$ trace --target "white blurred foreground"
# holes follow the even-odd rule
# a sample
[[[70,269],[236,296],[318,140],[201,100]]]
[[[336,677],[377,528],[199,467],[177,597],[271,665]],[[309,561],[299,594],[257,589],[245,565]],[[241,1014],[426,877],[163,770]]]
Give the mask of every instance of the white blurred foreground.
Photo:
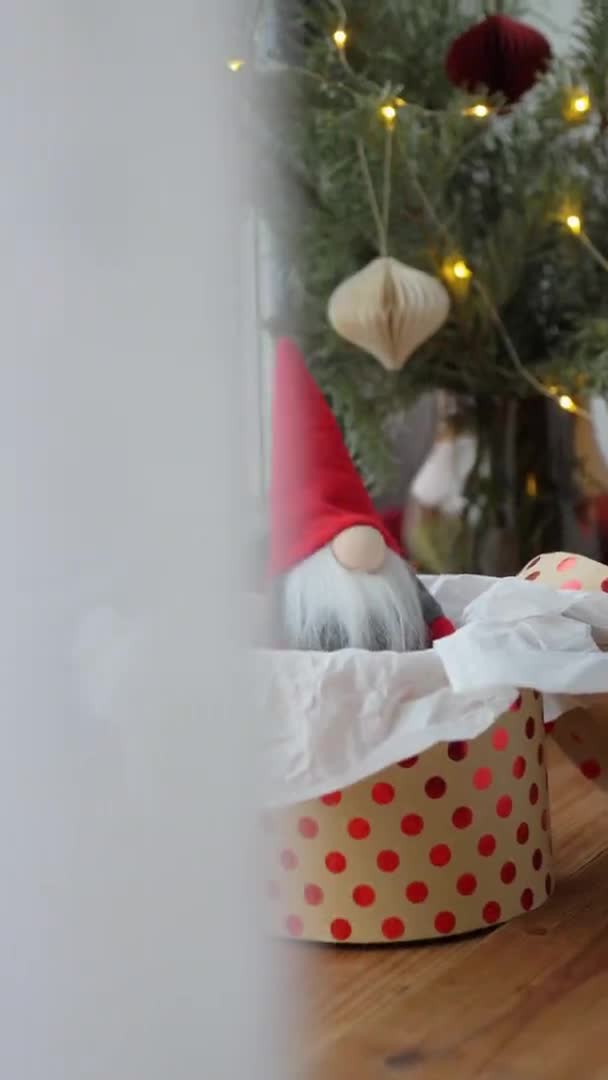
[[[1,40],[3,149],[0,430],[2,434],[2,753],[0,759],[0,1075],[11,1080],[165,1080],[273,1076],[257,1037],[266,998],[256,934],[255,895],[247,805],[253,789],[248,748],[251,713],[239,707],[239,646],[235,643],[238,530],[228,522],[238,474],[239,296],[235,177],[242,175],[225,121],[231,109],[224,62],[233,42],[216,5],[211,19],[202,3],[75,4],[56,0],[23,0],[4,11]],[[129,628],[113,659],[98,662],[116,627]]]

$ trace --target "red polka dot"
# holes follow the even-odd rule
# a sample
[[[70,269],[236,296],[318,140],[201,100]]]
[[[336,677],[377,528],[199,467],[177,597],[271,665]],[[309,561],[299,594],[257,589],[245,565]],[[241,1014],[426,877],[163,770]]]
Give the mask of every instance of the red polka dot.
[[[296,915],[289,915],[285,921],[285,926],[288,934],[293,937],[301,937],[304,928],[302,919]]]
[[[518,695],[514,702],[510,705],[510,711],[519,711],[522,706],[522,696]]]
[[[486,923],[491,925],[496,923],[500,920],[501,914],[501,907],[499,903],[495,901],[489,901],[484,905],[482,913],[483,918]]]
[[[451,859],[451,850],[447,844],[437,844],[431,848],[429,855],[430,860],[433,865],[437,867],[442,867],[448,864]]]
[[[535,806],[538,801],[539,797],[539,789],[537,784],[533,783],[530,787],[529,796],[530,803]]]
[[[406,889],[405,892],[407,899],[412,903],[416,904],[424,902],[427,899],[429,890],[426,884],[420,881],[414,881],[409,884]]]
[[[544,726],[545,726],[545,732],[550,735],[553,731],[555,727],[556,721],[547,721]]]
[[[425,791],[428,797],[432,799],[437,799],[443,797],[447,789],[447,785],[444,779],[439,776],[433,776],[425,783]]]
[[[318,834],[319,828],[318,823],[313,818],[307,817],[299,818],[298,826],[298,830],[301,836],[307,839],[312,839]]]
[[[404,759],[398,763],[399,767],[409,769],[416,765],[418,759],[418,755],[408,758]]]
[[[306,903],[312,906],[317,906],[323,902],[324,896],[323,890],[317,884],[307,884],[304,889],[304,896]]]
[[[386,849],[380,852],[377,857],[377,865],[380,870],[386,872],[393,872],[398,868],[400,861],[399,855],[395,851]]]
[[[545,880],[545,889],[547,896],[551,895],[553,888],[553,884],[551,875],[547,873]]]
[[[473,813],[470,807],[464,806],[460,806],[453,811],[452,818],[453,826],[459,829],[464,829],[471,826],[473,819]]]
[[[414,836],[419,834],[423,831],[424,823],[422,818],[420,815],[411,813],[404,816],[401,821],[401,829],[404,834],[410,836]]]
[[[478,844],[478,850],[479,854],[485,857],[491,856],[494,852],[496,848],[496,841],[494,836],[490,834],[485,834],[480,837]]]
[[[530,561],[525,568],[527,570],[533,567],[539,563],[542,556],[538,556],[536,557],[535,557],[531,560]]]
[[[577,579],[573,579],[566,582],[560,586],[560,590],[566,590],[577,591],[582,590],[583,586],[581,581]]]
[[[543,856],[541,850],[537,848],[534,852],[532,858],[533,868],[537,871],[541,869],[543,862]]]
[[[405,930],[405,926],[402,920],[397,917],[388,917],[382,923],[382,930],[383,936],[389,940],[394,940],[403,936]]]
[[[542,766],[544,759],[544,748],[542,744],[539,744],[538,748],[537,755],[538,764]]]
[[[521,905],[524,910],[529,910],[532,908],[534,901],[534,895],[532,889],[526,888],[523,892],[521,896]]]
[[[496,807],[497,815],[502,818],[509,817],[512,812],[513,807],[512,798],[508,795],[503,795],[497,800]]]
[[[493,776],[492,775],[492,770],[488,767],[480,767],[475,772],[473,778],[473,783],[476,789],[481,790],[487,789],[492,783]]]
[[[526,759],[521,755],[515,758],[512,769],[513,776],[517,779],[521,779],[524,775],[526,770]]]
[[[339,790],[322,796],[321,801],[324,805],[329,806],[333,806],[337,805],[341,802],[342,794]]]
[[[547,831],[549,823],[549,815],[547,809],[543,809],[541,816],[541,824],[543,831]]]
[[[511,861],[506,861],[501,868],[500,875],[501,879],[504,884],[511,884],[514,880],[516,876],[516,865]]]
[[[501,751],[507,748],[509,741],[509,732],[504,728],[497,728],[492,735],[492,743],[495,749]]]
[[[471,873],[465,873],[458,878],[456,887],[460,895],[469,896],[473,894],[477,887],[477,878]]]
[[[348,834],[354,839],[364,839],[369,836],[371,829],[369,822],[363,818],[352,818],[348,824]]]
[[[529,716],[526,722],[525,731],[527,739],[532,739],[534,735],[535,731],[535,720],[533,716]]]
[[[448,755],[451,760],[457,762],[465,759],[468,753],[468,742],[463,740],[450,742],[448,745]]]
[[[450,933],[455,929],[456,921],[454,914],[449,911],[442,911],[436,916],[434,925],[438,933],[445,934]]]
[[[601,582],[601,586],[600,587],[602,591],[607,592],[608,592],[608,577]]]
[[[526,575],[526,580],[530,581],[534,581],[540,577],[540,573],[539,571],[535,571],[531,573]]]
[[[564,572],[571,569],[576,565],[577,560],[575,556],[570,556],[561,560],[558,564],[556,568],[558,572]]]
[[[529,827],[527,823],[523,822],[518,826],[516,834],[516,838],[518,843],[522,845],[526,844],[529,838]]]
[[[298,867],[299,861],[295,852],[290,849],[284,849],[280,855],[280,862],[282,867],[286,870],[292,870]]]
[[[368,907],[374,903],[376,897],[375,890],[370,886],[366,884],[362,884],[355,887],[352,894],[355,904],[362,907]]]
[[[348,940],[352,933],[352,927],[348,920],[341,918],[337,918],[332,921],[330,928],[330,931],[334,939],[338,941],[343,941]]]
[[[377,782],[372,789],[372,798],[377,804],[384,805],[389,804],[394,799],[395,793],[395,789],[390,783],[382,782]]]
[[[325,864],[329,872],[337,874],[341,873],[346,869],[347,861],[344,855],[336,850],[327,854],[325,858]]]
[[[597,779],[602,771],[600,763],[595,759],[588,759],[580,763],[580,770],[585,777],[591,780]]]
[[[272,900],[277,899],[280,895],[280,887],[277,881],[268,881],[266,887],[267,897]]]

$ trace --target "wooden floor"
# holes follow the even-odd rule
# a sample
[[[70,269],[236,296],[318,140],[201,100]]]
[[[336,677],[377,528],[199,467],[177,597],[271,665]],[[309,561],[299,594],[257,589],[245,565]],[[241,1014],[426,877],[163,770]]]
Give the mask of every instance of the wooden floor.
[[[552,742],[550,771],[552,812],[558,887],[545,906],[492,932],[455,941],[417,946],[353,948],[285,943],[277,946],[286,1000],[293,1002],[295,1015],[285,1073],[306,1080],[425,1080],[483,1078],[491,1080],[608,1080],[608,796],[582,777]]]

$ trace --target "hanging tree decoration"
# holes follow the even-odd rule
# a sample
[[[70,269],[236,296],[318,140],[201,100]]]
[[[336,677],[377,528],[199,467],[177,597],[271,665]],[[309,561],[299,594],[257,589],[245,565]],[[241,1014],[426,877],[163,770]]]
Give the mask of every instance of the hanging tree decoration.
[[[330,298],[328,312],[330,323],[339,335],[371,354],[389,371],[398,371],[418,347],[441,327],[447,317],[450,306],[449,293],[436,278],[388,256],[380,256],[338,286]]]
[[[534,28],[520,21],[502,14],[494,14],[488,16],[455,39],[449,49],[445,61],[446,72],[452,84],[472,92],[483,86],[492,94],[500,94],[510,103],[515,103],[532,87],[539,76],[548,67],[552,54],[551,47],[545,36]]]
[[[328,320],[341,337],[371,354],[389,371],[399,371],[418,347],[440,328],[447,318],[450,307],[450,296],[443,284],[435,277],[402,263],[388,254],[388,242],[393,134],[399,108],[404,104],[400,99],[383,104],[379,111],[379,117],[385,128],[385,148],[383,178],[382,206],[377,198],[363,142],[357,139],[357,151],[362,175],[377,230],[380,255],[336,288],[328,300]]]

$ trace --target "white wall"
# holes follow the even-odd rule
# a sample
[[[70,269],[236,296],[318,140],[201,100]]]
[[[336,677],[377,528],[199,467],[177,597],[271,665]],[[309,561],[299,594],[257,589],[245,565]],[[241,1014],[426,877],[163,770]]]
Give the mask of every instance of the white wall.
[[[579,8],[579,0],[544,0],[538,0],[529,16],[526,16],[526,21],[535,26],[547,36],[558,53],[562,53],[567,49],[570,38],[570,30]]]

